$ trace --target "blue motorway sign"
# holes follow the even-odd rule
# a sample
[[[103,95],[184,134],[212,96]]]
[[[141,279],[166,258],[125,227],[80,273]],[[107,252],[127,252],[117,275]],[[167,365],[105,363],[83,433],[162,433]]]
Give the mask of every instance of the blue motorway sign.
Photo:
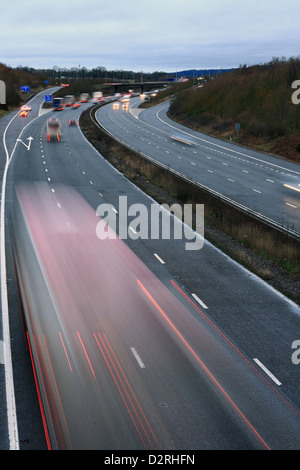
[[[51,104],[52,100],[52,95],[45,95],[45,102],[50,102]]]
[[[22,92],[29,93],[30,89],[30,86],[20,86],[20,89]]]

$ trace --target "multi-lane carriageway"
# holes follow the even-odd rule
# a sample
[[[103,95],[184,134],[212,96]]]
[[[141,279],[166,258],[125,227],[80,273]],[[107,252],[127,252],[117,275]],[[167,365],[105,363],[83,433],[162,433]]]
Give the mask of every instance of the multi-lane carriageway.
[[[96,117],[100,124],[112,134],[125,143],[157,161],[169,166],[183,175],[213,190],[279,224],[294,230],[299,233],[300,229],[300,173],[298,165],[261,153],[209,137],[180,125],[168,118],[166,113],[170,104],[166,103],[145,110],[138,108],[140,98],[131,99],[131,106],[125,110],[120,106],[117,110],[111,105],[103,106],[96,112]],[[171,139],[178,136],[183,141]]]
[[[61,142],[47,142],[45,129],[49,116],[38,114],[43,95],[38,95],[32,103],[32,113],[25,122],[17,118],[1,125],[4,136],[1,155],[7,156],[4,214],[6,230],[5,246],[1,238],[6,270],[1,270],[2,292],[2,341],[5,345],[0,368],[2,392],[8,399],[1,402],[1,448],[36,448],[169,449],[198,449],[299,448],[299,372],[292,360],[292,345],[300,329],[299,307],[277,292],[206,242],[201,250],[186,252],[184,240],[118,239],[99,240],[95,234],[99,218],[95,213],[100,204],[110,204],[117,209],[120,195],[128,197],[128,205],[139,203],[150,209],[152,201],[105,161],[87,141],[77,126],[68,126],[68,119],[75,110],[64,110],[59,116],[62,126]],[[33,365],[38,386],[36,391],[30,358],[34,358]],[[32,137],[29,149],[17,139],[27,142]],[[7,309],[4,304],[5,285],[7,289]],[[21,299],[25,316],[21,316]],[[15,258],[13,233],[17,250]]]

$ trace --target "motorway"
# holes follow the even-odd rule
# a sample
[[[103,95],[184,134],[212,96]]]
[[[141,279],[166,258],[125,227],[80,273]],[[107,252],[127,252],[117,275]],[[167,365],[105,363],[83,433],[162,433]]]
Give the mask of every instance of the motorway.
[[[298,165],[258,152],[240,147],[230,142],[224,142],[189,129],[171,120],[166,114],[169,107],[168,102],[148,109],[138,108],[141,101],[139,98],[133,98],[128,109],[113,109],[112,105],[105,106],[99,109],[96,114],[97,119],[102,126],[119,139],[157,161],[172,168],[187,177],[272,220],[299,233],[300,229],[300,173]],[[183,139],[188,139],[193,145],[173,140],[171,136],[178,136]]]
[[[9,123],[11,116],[0,124],[4,136],[1,148],[1,166],[8,156],[5,207],[5,238],[6,272],[2,271],[2,340],[12,353],[12,366],[15,415],[2,399],[0,413],[1,425],[0,448],[43,449],[49,448],[138,449],[300,449],[300,421],[299,366],[292,361],[292,343],[300,338],[300,308],[226,256],[208,242],[199,250],[187,251],[184,239],[141,238],[128,229],[128,237],[99,239],[99,207],[113,207],[117,218],[116,231],[123,229],[121,216],[129,223],[135,215],[121,213],[121,197],[125,197],[129,208],[138,203],[150,212],[154,202],[111,166],[87,141],[78,126],[68,126],[69,117],[77,117],[89,104],[84,104],[78,110],[66,109],[59,114],[52,111],[39,115],[43,94],[32,100],[32,110],[24,122],[18,116]],[[63,135],[61,142],[47,142],[45,128],[50,115],[60,117]],[[3,355],[0,367],[2,395],[9,393],[3,387],[10,373],[7,355]],[[107,110],[118,124],[120,115],[107,104]],[[3,307],[4,283],[7,287],[8,313]],[[10,339],[5,332],[5,314],[9,315]],[[38,379],[37,392],[30,358],[31,352],[35,360],[33,369]],[[140,126],[135,116],[124,113],[125,118]],[[140,141],[146,137],[135,128]],[[15,259],[14,242],[18,250]]]

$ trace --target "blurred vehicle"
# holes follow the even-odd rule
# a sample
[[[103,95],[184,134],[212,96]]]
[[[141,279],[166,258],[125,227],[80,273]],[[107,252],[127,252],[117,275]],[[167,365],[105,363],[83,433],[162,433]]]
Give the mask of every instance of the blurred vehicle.
[[[72,108],[76,108],[81,106],[81,103],[79,102],[77,102],[73,104],[72,107]]]
[[[20,116],[23,117],[27,117],[28,113],[26,110],[21,110],[20,112]]]
[[[101,100],[103,97],[103,92],[97,91],[93,93],[93,100]]]
[[[119,109],[119,103],[118,102],[114,102],[113,105],[113,109]]]
[[[88,102],[89,98],[89,94],[87,93],[81,93],[80,96],[80,102]]]
[[[64,109],[63,98],[59,97],[55,97],[53,100],[53,109],[56,111],[62,111]]]
[[[48,142],[53,141],[60,141],[61,139],[61,129],[60,122],[58,118],[51,118],[47,123],[47,140]]]
[[[130,94],[127,94],[123,95],[123,96],[120,101],[123,103],[127,103],[129,104],[130,99],[131,95]]]
[[[111,370],[107,357],[115,354],[111,344],[105,341],[104,348],[107,352],[103,359],[100,350],[103,344],[103,339],[99,332],[103,329],[102,324],[110,324],[105,329],[114,334],[117,330],[110,318],[111,312],[120,311],[125,314],[136,301],[141,302],[140,286],[130,280],[138,274],[140,281],[149,280],[149,273],[134,254],[108,227],[112,236],[101,240],[96,236],[95,211],[74,188],[57,185],[53,194],[47,183],[22,184],[16,187],[14,202],[14,258],[22,308],[22,317],[25,335],[39,395],[39,402],[42,414],[47,447],[54,450],[95,450],[105,448],[156,448],[158,442],[147,420],[137,415],[140,425],[131,419],[131,404],[135,397],[126,392],[126,403],[122,393],[115,392],[109,381],[106,389],[103,384]],[[126,375],[113,363],[116,374],[129,385]],[[125,423],[119,434],[111,424]],[[143,310],[148,307],[148,298],[140,305]],[[109,276],[103,267],[109,265]],[[91,327],[99,334],[91,334]],[[117,287],[119,295],[114,295]],[[145,446],[146,438],[150,443]],[[148,438],[150,432],[153,438]]]
[[[75,101],[75,99],[74,95],[66,95],[64,98],[64,105],[69,107],[73,105]]]
[[[32,108],[26,105],[24,105],[21,107],[21,111],[31,111],[32,109]]]
[[[77,126],[78,124],[76,119],[69,119],[69,126]]]
[[[291,182],[283,184],[283,186],[294,191],[299,192],[300,192],[300,183],[299,185],[298,181],[295,181]]]
[[[180,134],[174,134],[176,135],[171,135],[171,139],[181,142],[188,145],[197,145],[197,143],[195,139],[194,139],[190,136],[188,136]]]

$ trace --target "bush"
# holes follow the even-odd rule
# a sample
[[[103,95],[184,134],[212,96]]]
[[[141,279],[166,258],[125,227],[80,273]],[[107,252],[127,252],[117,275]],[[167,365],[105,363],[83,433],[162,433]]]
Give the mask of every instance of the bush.
[[[245,132],[250,135],[274,138],[290,134],[300,129],[300,106],[295,106],[291,101],[292,90],[291,85],[296,76],[300,80],[300,59],[292,59],[288,61],[284,59],[273,59],[270,63],[249,67],[245,66],[219,76],[214,80],[209,81],[203,88],[191,89],[174,97],[169,112],[171,117],[178,118],[182,121],[191,122],[201,125],[205,121],[204,117],[211,116],[218,130],[226,129],[228,122],[240,122]]]

